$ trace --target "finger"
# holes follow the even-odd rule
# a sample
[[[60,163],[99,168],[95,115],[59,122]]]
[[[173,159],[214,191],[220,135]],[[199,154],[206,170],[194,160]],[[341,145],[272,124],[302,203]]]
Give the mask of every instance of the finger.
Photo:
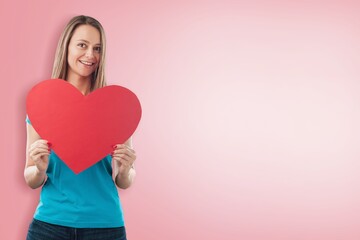
[[[121,153],[122,154],[117,154],[112,156],[115,157],[117,159],[124,159],[126,161],[130,162],[134,162],[135,158],[131,156]]]
[[[49,149],[39,148],[37,148],[33,150],[30,154],[35,155],[41,153],[49,153],[50,152]]]
[[[132,166],[135,160],[135,158],[132,158],[128,156],[124,156],[120,158],[121,160],[119,161],[123,164],[126,164],[128,166]]]
[[[47,147],[48,148],[52,147],[52,144],[49,142],[47,142],[43,143],[45,142],[40,142],[40,145],[39,146]]]
[[[35,148],[31,151],[34,153],[43,152],[50,152],[50,148],[38,147],[39,148]]]
[[[45,146],[48,145],[46,146],[52,145],[50,142],[44,139],[40,139],[34,142],[37,143],[38,143]]]
[[[133,156],[135,156],[135,151],[131,150],[133,149],[128,149],[124,148],[122,149],[118,149],[113,151],[113,154],[126,154],[132,157]]]
[[[118,144],[115,146],[118,146],[114,149],[127,149],[132,152],[134,153],[135,152],[132,148],[125,144]]]
[[[47,153],[41,153],[37,155],[33,158],[32,158],[35,163],[40,162],[42,157],[44,156],[48,156],[51,154]]]
[[[121,158],[120,158],[119,162],[124,166],[130,166],[133,164],[131,162],[125,159]]]
[[[40,157],[45,156],[49,156],[51,154],[47,153],[41,153],[37,155]]]
[[[111,159],[113,159],[113,161],[121,162],[121,158],[117,156],[115,156]]]
[[[39,153],[30,155],[30,158],[35,161],[35,160],[40,158],[45,155],[50,155],[50,153],[48,152],[41,152]]]
[[[119,154],[112,155],[115,157],[119,159],[123,159],[132,163],[135,161],[136,157],[137,156],[133,155],[130,156],[126,154],[121,153]]]
[[[123,144],[115,144],[113,147],[113,149],[118,149],[123,148],[127,145]]]
[[[112,155],[113,157],[122,158],[127,155],[123,153],[117,153]]]
[[[46,144],[45,144],[42,142],[38,143],[40,142],[35,142],[30,146],[29,151],[31,151],[37,148],[49,149],[50,147]]]
[[[51,149],[46,145],[37,145],[39,146],[35,146],[30,149],[30,151],[34,151],[38,149],[39,150],[44,150],[48,151]]]

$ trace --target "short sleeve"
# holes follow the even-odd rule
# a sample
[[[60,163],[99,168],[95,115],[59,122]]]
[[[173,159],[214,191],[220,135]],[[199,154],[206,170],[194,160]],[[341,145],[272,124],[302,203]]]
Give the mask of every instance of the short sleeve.
[[[28,115],[26,115],[26,122],[31,125],[31,123],[28,117]]]

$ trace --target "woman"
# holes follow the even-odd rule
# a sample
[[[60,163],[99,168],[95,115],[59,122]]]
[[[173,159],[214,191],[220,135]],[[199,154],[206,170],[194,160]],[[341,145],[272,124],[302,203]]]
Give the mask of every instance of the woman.
[[[113,153],[107,156],[96,164],[77,175],[72,172],[51,149],[51,143],[39,137],[27,117],[27,149],[26,164],[24,172],[25,182],[34,189],[42,186],[39,203],[28,231],[27,240],[42,240],[97,239],[105,240],[126,239],[126,233],[124,223],[123,213],[116,186],[125,190],[131,185],[135,176],[134,162],[136,158],[135,152],[132,148],[131,137],[124,143],[115,145]],[[52,74],[52,78],[60,78],[69,82],[85,95],[98,88],[106,86],[105,77],[105,56],[106,44],[104,31],[100,23],[94,18],[82,15],[72,18],[65,28],[58,43]]]

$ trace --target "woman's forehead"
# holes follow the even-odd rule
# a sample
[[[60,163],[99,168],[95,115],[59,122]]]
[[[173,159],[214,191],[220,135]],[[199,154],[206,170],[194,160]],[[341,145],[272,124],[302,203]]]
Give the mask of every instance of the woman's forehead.
[[[98,30],[94,27],[90,25],[81,25],[77,27],[74,32],[72,38],[73,41],[82,41],[95,45],[100,44],[100,34]]]

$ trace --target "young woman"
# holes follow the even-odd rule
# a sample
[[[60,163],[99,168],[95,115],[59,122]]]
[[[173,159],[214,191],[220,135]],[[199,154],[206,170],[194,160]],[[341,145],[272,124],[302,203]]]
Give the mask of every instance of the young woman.
[[[116,186],[125,190],[131,185],[135,176],[134,162],[136,158],[135,152],[132,148],[131,136],[126,142],[115,145],[113,154],[107,156],[96,164],[77,175],[73,173],[51,149],[51,143],[39,136],[27,117],[27,146],[26,163],[24,173],[26,183],[33,189],[42,187],[39,203],[37,207],[32,221],[28,229],[27,240],[67,240],[72,239],[126,240],[123,212]],[[72,84],[82,93],[86,95],[98,88],[106,86],[105,77],[105,59],[106,43],[104,29],[97,20],[91,17],[81,15],[71,19],[65,28],[59,40],[53,67],[52,78],[60,78]]]

